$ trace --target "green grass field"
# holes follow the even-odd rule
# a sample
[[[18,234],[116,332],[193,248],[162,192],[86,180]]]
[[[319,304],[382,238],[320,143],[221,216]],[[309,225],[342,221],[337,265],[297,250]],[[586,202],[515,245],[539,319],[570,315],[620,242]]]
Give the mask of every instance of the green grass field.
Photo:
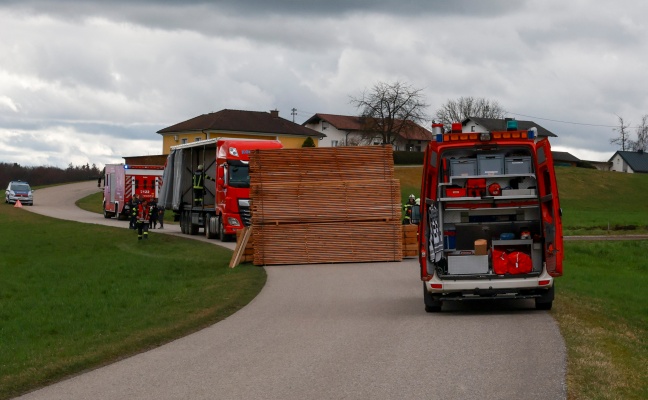
[[[636,241],[566,242],[565,276],[557,280],[557,296],[552,313],[558,322],[568,350],[568,372],[567,377],[570,399],[648,399],[648,302],[646,289],[648,285],[648,264],[645,257],[648,252],[648,240]]]
[[[242,265],[232,270],[227,267],[232,252],[214,245],[152,233],[148,241],[138,242],[133,231],[62,221],[36,215],[5,205],[0,205],[0,240],[3,245],[3,256],[0,260],[0,303],[0,399],[4,399],[73,374],[161,344],[218,321],[239,309],[256,295],[266,281],[263,268]],[[557,280],[556,300],[551,314],[557,321],[568,346],[568,399],[648,399],[648,332],[647,265],[648,241],[600,242],[565,242],[565,275]],[[641,233],[648,224],[648,176],[620,174],[573,168],[557,168],[565,227],[573,234],[607,233],[607,224],[624,228],[613,232]],[[396,167],[396,177],[400,179],[403,202],[411,192],[419,195],[421,167]],[[82,207],[101,213],[101,194],[95,194],[77,203]],[[639,230],[627,231],[627,225],[635,225]],[[187,263],[187,254],[192,254],[191,263]]]
[[[38,215],[8,205],[0,204],[0,241],[3,253],[0,259],[0,364],[0,398],[4,399],[74,374],[159,345],[210,325],[230,315],[253,299],[264,285],[266,277],[264,269],[247,264],[231,270],[228,266],[232,251],[214,245],[152,232],[148,240],[138,241],[134,232],[130,230],[64,221]]]

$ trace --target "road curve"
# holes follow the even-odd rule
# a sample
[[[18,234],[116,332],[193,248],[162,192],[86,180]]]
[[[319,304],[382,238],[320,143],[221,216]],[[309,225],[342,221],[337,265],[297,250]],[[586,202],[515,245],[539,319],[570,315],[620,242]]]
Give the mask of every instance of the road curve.
[[[536,311],[530,301],[475,302],[456,305],[439,314],[425,314],[422,301],[422,284],[419,280],[417,262],[411,259],[399,263],[340,264],[266,267],[268,282],[262,291],[249,305],[230,317],[208,328],[155,349],[80,375],[25,395],[19,399],[283,399],[553,399],[566,399],[565,377],[566,359],[564,343],[556,324],[548,312]],[[74,207],[74,198],[60,192],[70,191],[80,197],[91,192],[89,183],[38,190],[37,204],[30,210],[84,222],[114,224],[101,216],[92,218]],[[64,197],[67,204],[57,202]]]

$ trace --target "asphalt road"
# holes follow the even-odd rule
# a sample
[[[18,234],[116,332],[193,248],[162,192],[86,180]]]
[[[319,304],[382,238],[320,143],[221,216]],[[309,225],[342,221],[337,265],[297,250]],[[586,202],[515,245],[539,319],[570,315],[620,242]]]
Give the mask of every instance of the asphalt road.
[[[565,377],[566,361],[565,345],[556,324],[547,311],[535,311],[533,301],[474,302],[452,305],[439,314],[427,314],[424,309],[416,259],[409,259],[399,263],[336,264],[266,267],[268,282],[259,295],[249,305],[230,317],[208,328],[155,349],[80,375],[26,395],[20,399],[283,399],[566,399]],[[127,222],[110,220],[76,209],[73,201],[97,189],[90,182],[40,190],[36,194],[36,205],[30,211],[83,222],[125,226]]]

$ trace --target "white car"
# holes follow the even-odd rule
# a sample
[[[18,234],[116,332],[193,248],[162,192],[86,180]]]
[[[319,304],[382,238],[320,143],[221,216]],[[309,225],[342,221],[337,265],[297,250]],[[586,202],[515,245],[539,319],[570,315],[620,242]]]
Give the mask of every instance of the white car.
[[[18,201],[25,205],[33,205],[33,191],[30,186],[27,182],[19,181],[11,181],[8,186],[5,193],[5,203],[15,204],[17,200]]]

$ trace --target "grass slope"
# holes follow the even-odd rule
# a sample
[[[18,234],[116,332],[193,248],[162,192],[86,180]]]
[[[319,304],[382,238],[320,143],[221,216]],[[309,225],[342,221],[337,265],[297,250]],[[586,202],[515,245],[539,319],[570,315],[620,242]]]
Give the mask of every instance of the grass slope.
[[[0,263],[0,361],[0,398],[4,399],[79,372],[164,343],[224,319],[242,307],[258,294],[266,279],[265,270],[247,264],[233,269],[228,268],[231,251],[207,243],[151,233],[148,240],[138,241],[134,232],[130,230],[64,221],[33,214],[21,209],[2,204],[0,208],[0,242],[4,251]]]

